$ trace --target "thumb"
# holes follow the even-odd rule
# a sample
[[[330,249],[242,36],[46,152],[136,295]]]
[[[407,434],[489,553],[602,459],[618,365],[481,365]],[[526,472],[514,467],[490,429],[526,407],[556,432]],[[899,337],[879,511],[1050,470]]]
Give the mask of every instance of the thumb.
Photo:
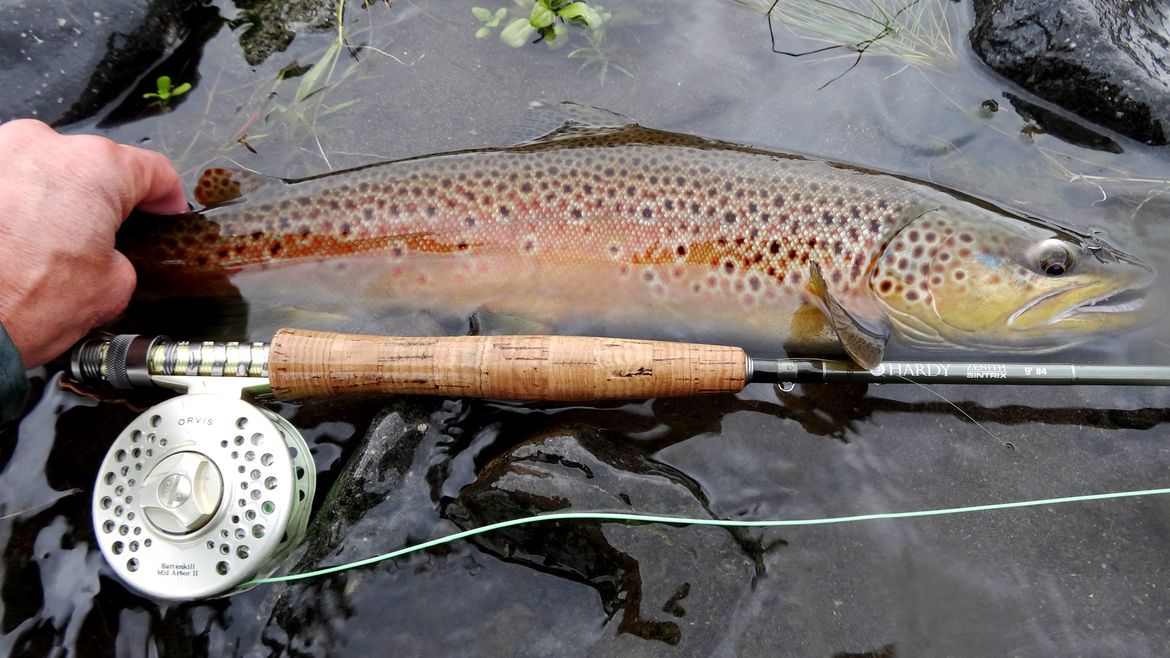
[[[159,214],[180,214],[189,210],[180,179],[169,159],[161,154],[132,146],[120,145],[120,159],[126,175],[118,178],[124,187],[121,193],[123,217],[136,208],[144,212]]]

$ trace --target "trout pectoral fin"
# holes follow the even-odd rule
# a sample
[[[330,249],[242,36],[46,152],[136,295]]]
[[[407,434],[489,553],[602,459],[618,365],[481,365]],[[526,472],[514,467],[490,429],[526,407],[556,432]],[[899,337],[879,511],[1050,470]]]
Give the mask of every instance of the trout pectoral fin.
[[[469,334],[474,335],[541,335],[551,333],[551,328],[547,323],[521,316],[498,313],[480,307],[469,316]]]
[[[812,263],[810,267],[810,280],[813,294],[823,305],[822,310],[846,351],[855,362],[866,368],[874,368],[881,362],[889,335],[889,328],[885,323],[875,318],[865,318],[859,313],[848,310],[834,297],[826,284],[818,264]]]

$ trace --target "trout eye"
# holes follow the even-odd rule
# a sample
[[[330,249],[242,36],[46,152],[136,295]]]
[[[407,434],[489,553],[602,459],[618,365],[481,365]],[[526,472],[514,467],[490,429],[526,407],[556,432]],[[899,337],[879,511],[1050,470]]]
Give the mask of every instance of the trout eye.
[[[1039,254],[1037,259],[1038,271],[1049,277],[1058,277],[1068,274],[1073,269],[1074,261],[1074,256],[1063,242],[1056,240],[1048,240],[1040,245]]]

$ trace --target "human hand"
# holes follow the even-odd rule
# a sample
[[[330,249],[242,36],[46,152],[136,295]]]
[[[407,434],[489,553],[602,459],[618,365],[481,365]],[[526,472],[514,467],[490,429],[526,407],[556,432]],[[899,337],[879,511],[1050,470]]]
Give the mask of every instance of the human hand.
[[[21,355],[25,368],[36,367],[59,355],[92,329],[116,318],[126,307],[137,281],[132,264],[115,249],[115,232],[133,208],[157,214],[182,213],[188,209],[179,177],[168,159],[160,154],[89,135],[63,136],[38,120],[17,120],[0,124],[0,252],[0,320]]]

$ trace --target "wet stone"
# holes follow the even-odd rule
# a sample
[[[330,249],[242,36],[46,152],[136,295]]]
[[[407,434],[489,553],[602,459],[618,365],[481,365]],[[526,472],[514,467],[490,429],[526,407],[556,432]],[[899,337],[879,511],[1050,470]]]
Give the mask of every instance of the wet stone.
[[[546,655],[580,654],[592,642],[645,655],[710,654],[721,637],[710,629],[725,627],[750,595],[753,579],[763,576],[759,534],[700,527],[573,521],[511,528],[352,571],[273,587],[262,609],[270,610],[262,643],[294,655],[329,655],[344,648],[361,654],[388,647],[408,655],[434,648],[434,624],[448,625],[453,638],[474,638],[477,654],[504,655],[521,643],[540,642]],[[288,572],[299,572],[363,558],[464,529],[549,511],[620,511],[711,518],[698,485],[680,472],[652,461],[637,445],[586,426],[543,430],[514,444],[495,423],[464,436],[470,407],[465,403],[406,399],[395,402],[372,427],[328,495],[303,544],[288,561]],[[340,618],[364,628],[358,636],[341,632]],[[443,610],[414,605],[421,601],[445,600]],[[557,620],[558,633],[551,633],[541,617]],[[396,609],[394,620],[379,616]]]
[[[236,0],[235,4],[240,13],[230,23],[232,27],[240,30],[239,41],[246,60],[250,65],[260,64],[274,53],[284,51],[295,38],[296,32],[332,29],[335,23],[336,5],[335,0]]]
[[[441,452],[438,447],[449,439],[442,430],[459,415],[459,404],[430,399],[400,398],[387,407],[375,422],[331,488],[320,510],[314,515],[303,543],[286,559],[287,573],[299,573],[330,565],[363,559],[378,551],[404,546],[432,532],[434,507],[426,477],[429,470],[428,457]],[[307,580],[273,588],[271,615],[263,634],[265,644],[287,647],[294,652],[309,647],[327,648],[334,645],[332,615],[349,607],[366,574],[361,569],[328,577]]]
[[[617,631],[620,646],[644,656],[684,651],[683,655],[705,655],[715,651],[718,640],[708,629],[725,627],[741,599],[749,595],[761,548],[757,539],[739,531],[713,528],[589,521],[562,521],[511,527],[474,538],[475,544],[499,559],[590,587],[595,591],[610,628]],[[464,529],[542,513],[572,511],[602,511],[712,518],[697,484],[681,472],[655,462],[627,440],[587,427],[570,427],[539,434],[491,460],[447,508],[446,515]]]
[[[42,0],[8,0],[0,4],[0,77],[4,82],[4,93],[0,98],[0,120],[19,118],[37,118],[55,125],[70,123],[92,115],[123,92],[145,70],[162,56],[165,50],[179,39],[183,30],[179,0],[68,0],[49,2]]]
[[[1170,62],[1165,55],[1170,49],[1170,7],[1162,0],[974,0],[976,23],[969,36],[976,53],[993,69],[1041,97],[1091,121],[1151,145],[1166,145],[1170,139]]]

